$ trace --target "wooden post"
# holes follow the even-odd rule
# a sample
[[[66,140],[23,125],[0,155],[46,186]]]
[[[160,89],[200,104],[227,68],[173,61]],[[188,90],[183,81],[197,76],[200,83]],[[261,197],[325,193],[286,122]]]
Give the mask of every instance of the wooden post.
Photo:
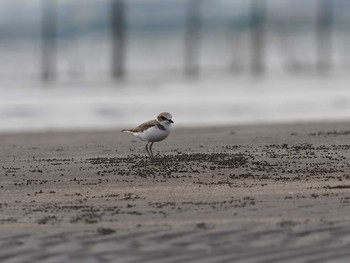
[[[241,33],[242,32],[238,31],[242,29],[234,29],[234,25],[232,25],[232,50],[232,61],[230,66],[230,70],[234,73],[242,72],[243,68],[242,62],[242,58],[244,55],[242,53],[242,47]]]
[[[184,61],[184,72],[187,77],[194,77],[198,76],[199,72],[200,47],[200,29],[201,25],[200,4],[200,0],[187,0],[187,7],[186,30],[185,40]]]
[[[317,59],[316,66],[318,70],[322,72],[330,70],[332,65],[332,31],[333,11],[332,0],[318,0],[318,11],[317,16],[316,35]]]
[[[56,0],[42,0],[42,51],[41,72],[41,77],[43,81],[49,81],[54,79],[56,75],[56,51],[57,29],[57,5]]]
[[[125,58],[125,15],[124,0],[112,0],[111,17],[112,42],[112,77],[116,79],[122,79],[125,74],[124,62]]]
[[[265,0],[251,0],[251,60],[251,70],[254,75],[259,75],[265,71],[265,47],[266,37],[265,26],[266,8],[266,4]]]

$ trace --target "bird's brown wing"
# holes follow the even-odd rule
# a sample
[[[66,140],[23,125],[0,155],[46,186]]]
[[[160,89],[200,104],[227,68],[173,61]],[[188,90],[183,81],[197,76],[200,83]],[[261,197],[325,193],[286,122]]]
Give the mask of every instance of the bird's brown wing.
[[[157,125],[158,123],[158,121],[156,120],[150,120],[152,121],[148,121],[144,123],[143,123],[137,127],[136,128],[128,129],[123,129],[122,132],[141,132],[148,129],[149,128]]]

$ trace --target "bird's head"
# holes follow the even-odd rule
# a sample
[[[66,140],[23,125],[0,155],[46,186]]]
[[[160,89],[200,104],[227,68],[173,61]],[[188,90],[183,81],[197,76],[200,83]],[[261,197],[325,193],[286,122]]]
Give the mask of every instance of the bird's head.
[[[166,112],[163,112],[159,114],[157,118],[158,122],[162,124],[171,125],[171,123],[175,123],[172,120],[172,115],[170,113]]]

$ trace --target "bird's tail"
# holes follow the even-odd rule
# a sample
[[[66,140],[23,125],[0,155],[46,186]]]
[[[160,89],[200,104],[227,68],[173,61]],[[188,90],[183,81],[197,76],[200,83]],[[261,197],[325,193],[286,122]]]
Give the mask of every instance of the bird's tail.
[[[122,129],[121,132],[130,133],[132,133],[132,131],[128,129]]]

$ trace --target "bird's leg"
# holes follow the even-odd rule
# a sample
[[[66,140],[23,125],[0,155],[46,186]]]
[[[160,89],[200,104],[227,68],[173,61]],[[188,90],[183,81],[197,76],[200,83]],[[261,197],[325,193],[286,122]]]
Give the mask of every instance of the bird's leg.
[[[153,141],[150,145],[150,149],[151,157],[154,158],[152,150],[152,147],[154,142]]]
[[[149,141],[146,145],[145,150],[146,148],[147,153],[149,156],[150,157],[151,157],[151,153],[150,155],[148,148]]]

